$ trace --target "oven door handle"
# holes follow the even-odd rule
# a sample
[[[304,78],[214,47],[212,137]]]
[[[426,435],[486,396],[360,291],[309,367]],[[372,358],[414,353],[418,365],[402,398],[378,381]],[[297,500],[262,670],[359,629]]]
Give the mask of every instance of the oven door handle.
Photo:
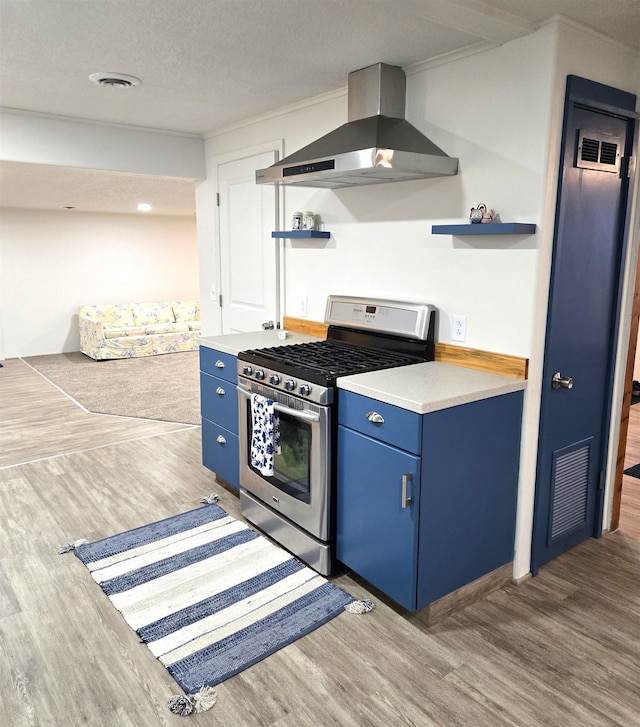
[[[294,418],[316,423],[320,421],[320,415],[316,413],[308,411],[302,411],[291,408],[277,402],[274,402],[274,410],[288,415]],[[245,390],[244,388],[238,387],[238,391],[247,398],[250,398],[252,392]]]

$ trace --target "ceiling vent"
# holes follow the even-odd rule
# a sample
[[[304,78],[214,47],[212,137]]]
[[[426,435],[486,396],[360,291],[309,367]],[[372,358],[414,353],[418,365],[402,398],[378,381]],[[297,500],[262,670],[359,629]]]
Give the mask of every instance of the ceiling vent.
[[[90,75],[89,79],[93,82],[101,86],[109,88],[131,88],[140,84],[142,82],[139,78],[125,74],[109,72],[99,72]]]

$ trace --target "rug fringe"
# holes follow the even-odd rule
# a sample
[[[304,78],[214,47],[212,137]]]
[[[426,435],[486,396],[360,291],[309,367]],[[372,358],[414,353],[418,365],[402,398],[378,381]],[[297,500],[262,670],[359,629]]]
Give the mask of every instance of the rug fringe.
[[[356,600],[348,604],[344,607],[347,612],[355,614],[359,614],[368,613],[375,609],[375,604],[371,600],[367,599],[360,600]]]
[[[168,702],[168,708],[173,713],[182,716],[188,716],[193,713],[199,713],[210,710],[217,703],[217,696],[213,687],[203,687],[200,691],[193,694],[183,695],[176,695],[170,698]]]
[[[61,554],[75,550],[78,546],[89,543],[86,539],[77,539],[79,540],[69,542],[62,546],[58,548],[58,552]]]
[[[216,504],[219,500],[220,499],[218,495],[214,493],[211,493],[211,494],[205,497],[200,499],[199,502],[202,504]]]

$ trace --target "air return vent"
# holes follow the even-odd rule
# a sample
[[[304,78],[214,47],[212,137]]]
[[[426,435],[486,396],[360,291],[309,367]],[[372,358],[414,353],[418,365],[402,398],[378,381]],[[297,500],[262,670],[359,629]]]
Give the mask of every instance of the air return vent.
[[[587,503],[591,437],[590,439],[555,452],[553,457],[552,508],[550,523],[549,544],[558,538],[584,525],[587,513]]]
[[[613,173],[619,172],[620,166],[620,151],[622,140],[611,135],[580,129],[575,167]]]

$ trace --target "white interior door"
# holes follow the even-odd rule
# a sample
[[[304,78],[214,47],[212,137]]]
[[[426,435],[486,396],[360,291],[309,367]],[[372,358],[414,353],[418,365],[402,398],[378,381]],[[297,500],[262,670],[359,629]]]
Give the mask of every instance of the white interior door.
[[[271,185],[256,185],[255,180],[255,169],[267,167],[276,161],[276,151],[270,151],[218,165],[218,174],[220,237],[220,263],[222,333],[244,332],[260,330],[265,321],[279,321],[279,241],[271,237],[271,232],[277,229],[277,188]]]

